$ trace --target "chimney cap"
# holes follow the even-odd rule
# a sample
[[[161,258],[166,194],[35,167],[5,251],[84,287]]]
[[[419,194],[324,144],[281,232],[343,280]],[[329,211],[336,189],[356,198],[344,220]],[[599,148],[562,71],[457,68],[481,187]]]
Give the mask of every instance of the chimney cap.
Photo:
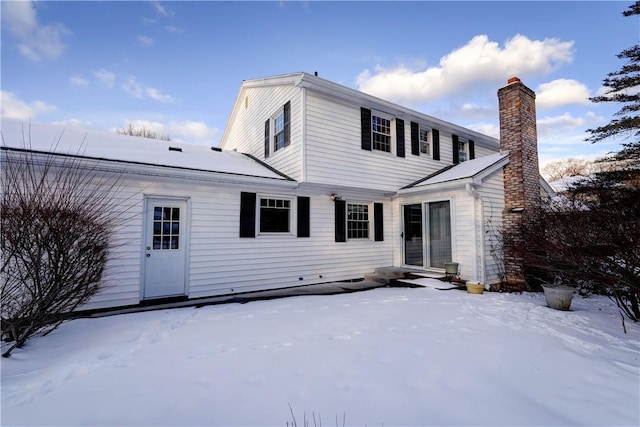
[[[511,84],[519,82],[521,82],[521,81],[517,76],[516,78],[515,76],[508,79],[507,84]]]

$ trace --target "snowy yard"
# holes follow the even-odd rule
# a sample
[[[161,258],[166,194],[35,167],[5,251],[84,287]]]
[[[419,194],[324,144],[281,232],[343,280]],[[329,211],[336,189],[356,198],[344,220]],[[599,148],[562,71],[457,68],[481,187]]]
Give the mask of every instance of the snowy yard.
[[[289,404],[293,407],[298,425],[321,416],[323,426],[343,425],[367,426],[420,425],[538,425],[640,425],[640,325],[627,322],[628,334],[624,334],[617,308],[607,298],[575,299],[570,313],[548,309],[541,294],[498,294],[470,295],[458,290],[442,291],[431,288],[381,288],[376,290],[331,296],[306,296],[255,302],[169,310],[71,321],[46,337],[33,340],[2,362],[2,425],[166,426],[199,425],[284,426],[292,421]]]

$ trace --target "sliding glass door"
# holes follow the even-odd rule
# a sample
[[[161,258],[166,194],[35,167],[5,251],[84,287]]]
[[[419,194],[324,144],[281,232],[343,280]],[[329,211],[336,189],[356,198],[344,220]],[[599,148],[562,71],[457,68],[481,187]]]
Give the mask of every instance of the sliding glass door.
[[[450,201],[428,203],[429,208],[428,212],[429,232],[428,250],[429,252],[429,267],[436,268],[444,268],[445,262],[451,262],[452,254],[451,226],[450,209]]]
[[[449,200],[420,204],[403,205],[404,228],[403,235],[404,265],[430,268],[444,268],[444,264],[451,261],[452,255],[451,222],[450,204]]]
[[[407,265],[423,267],[424,263],[423,225],[422,204],[404,205],[404,264]]]

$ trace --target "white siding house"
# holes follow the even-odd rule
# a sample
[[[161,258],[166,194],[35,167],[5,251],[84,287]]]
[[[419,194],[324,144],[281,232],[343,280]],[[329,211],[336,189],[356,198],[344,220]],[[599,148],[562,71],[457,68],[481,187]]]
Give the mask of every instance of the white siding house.
[[[499,140],[303,72],[242,82],[219,147],[213,148],[94,132],[2,119],[2,154],[4,162],[12,150],[28,150],[49,156],[74,156],[104,172],[122,174],[120,196],[129,204],[127,220],[114,231],[115,250],[105,279],[108,286],[84,308],[89,309],[131,305],[170,297],[197,298],[360,278],[378,267],[395,266],[443,272],[445,262],[459,262],[461,278],[490,284],[502,281],[500,259],[492,256],[489,228],[500,226],[504,204],[503,167],[509,163],[509,153],[500,151]],[[21,135],[28,132],[31,145],[25,146]]]

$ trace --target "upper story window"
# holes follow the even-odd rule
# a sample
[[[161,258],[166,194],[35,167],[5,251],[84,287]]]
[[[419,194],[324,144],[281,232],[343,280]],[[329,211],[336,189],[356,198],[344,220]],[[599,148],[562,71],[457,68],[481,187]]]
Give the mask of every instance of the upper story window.
[[[475,146],[474,141],[466,138],[461,137],[455,134],[452,134],[452,145],[453,163],[458,164],[465,161],[475,159]]]
[[[275,152],[280,149],[285,147],[284,119],[284,112],[282,109],[273,119],[274,128],[273,143],[273,151]]]
[[[264,144],[265,158],[279,150],[284,148],[290,144],[290,102],[287,102],[270,118],[265,122]]]
[[[429,136],[430,134],[430,130],[431,129],[420,126],[419,131],[419,145],[420,153],[423,154],[430,154],[431,151],[430,146],[430,140]]]
[[[362,238],[369,238],[369,206],[365,204],[347,204],[347,239]]]
[[[391,119],[380,116],[376,113],[372,113],[371,119],[372,139],[372,143],[373,149],[386,152],[391,152]]]
[[[440,160],[440,133],[438,129],[432,128],[424,124],[414,121],[410,121],[411,137],[411,154],[415,156],[424,156],[427,158],[431,157],[434,160]]]
[[[260,197],[259,227],[260,233],[289,233],[291,228],[290,226],[291,218],[291,200],[289,199]]]
[[[460,163],[468,160],[469,158],[469,144],[467,139],[460,137],[458,139],[457,147],[458,155],[458,159]]]

